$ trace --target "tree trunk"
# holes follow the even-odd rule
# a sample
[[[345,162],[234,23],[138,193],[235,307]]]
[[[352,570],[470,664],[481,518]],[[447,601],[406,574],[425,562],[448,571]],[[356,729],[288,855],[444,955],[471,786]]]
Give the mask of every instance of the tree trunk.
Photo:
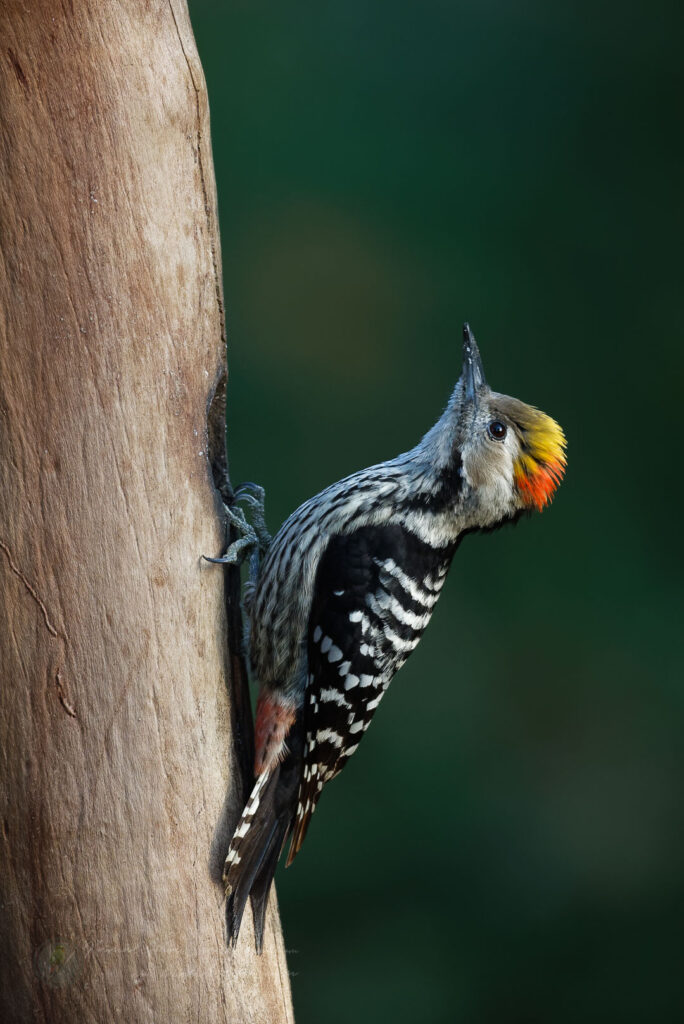
[[[0,0],[0,756],[2,767],[0,1019],[8,1022],[292,1021],[288,976],[274,896],[262,959],[256,957],[248,914],[237,951],[226,947],[220,866],[239,807],[250,736],[242,735],[243,757],[236,752],[233,721],[245,702],[244,670],[237,648],[236,578],[229,577],[231,631],[227,629],[222,570],[200,561],[223,548],[224,531],[208,453],[220,464],[223,408],[216,398],[207,424],[210,399],[224,373],[221,271],[206,92],[184,1]]]

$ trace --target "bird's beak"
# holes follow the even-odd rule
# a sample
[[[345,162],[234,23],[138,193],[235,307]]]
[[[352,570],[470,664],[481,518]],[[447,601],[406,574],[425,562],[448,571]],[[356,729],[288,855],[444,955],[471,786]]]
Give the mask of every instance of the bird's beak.
[[[474,336],[467,322],[463,326],[463,360],[462,377],[464,388],[464,398],[468,403],[477,404],[478,394],[486,384],[479,350]]]

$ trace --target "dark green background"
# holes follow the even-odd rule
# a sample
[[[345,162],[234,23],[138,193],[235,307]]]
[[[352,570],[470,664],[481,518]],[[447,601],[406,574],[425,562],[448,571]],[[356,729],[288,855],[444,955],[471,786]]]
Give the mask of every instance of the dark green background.
[[[336,478],[411,447],[436,418],[460,370],[460,322],[472,321],[492,386],[538,405],[561,421],[569,440],[569,472],[551,509],[514,529],[463,544],[425,639],[395,682],[358,754],[323,797],[302,853],[278,883],[298,1024],[389,1021],[542,1024],[684,1021],[684,847],[681,629],[682,271],[682,3],[414,2],[363,0],[290,4],[191,0],[191,13],[208,82],[222,232],[230,365],[229,434],[233,478],[263,482],[272,530],[300,502]]]

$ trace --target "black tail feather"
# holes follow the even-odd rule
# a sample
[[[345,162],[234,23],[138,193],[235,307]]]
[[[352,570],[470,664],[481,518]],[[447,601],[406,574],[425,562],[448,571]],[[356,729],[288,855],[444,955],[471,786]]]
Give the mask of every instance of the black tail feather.
[[[281,852],[289,830],[289,820],[280,818],[277,822],[269,841],[268,848],[265,852],[256,876],[251,888],[251,900],[254,925],[256,950],[259,955],[262,951],[265,918],[271,886]]]
[[[274,799],[279,773],[278,765],[261,790],[258,804],[253,815],[248,818],[249,827],[242,837],[234,836],[229,853],[230,860],[232,850],[235,859],[229,864],[227,859],[224,880],[229,891],[226,908],[226,918],[229,941],[236,945],[245,907],[253,885],[259,874],[264,860],[269,854],[278,823],[275,811]],[[246,822],[246,810],[240,821],[241,826]]]
[[[227,900],[226,907],[226,917],[228,937],[234,947],[237,943],[241,924],[245,908],[253,885],[269,848],[276,829],[275,822],[268,837],[266,846],[255,849],[255,860],[241,872],[239,880]],[[257,952],[261,953],[263,938],[263,915],[261,921],[261,934],[256,937]],[[275,871],[275,864],[273,864],[273,874]],[[269,882],[269,886],[273,876],[272,873]]]

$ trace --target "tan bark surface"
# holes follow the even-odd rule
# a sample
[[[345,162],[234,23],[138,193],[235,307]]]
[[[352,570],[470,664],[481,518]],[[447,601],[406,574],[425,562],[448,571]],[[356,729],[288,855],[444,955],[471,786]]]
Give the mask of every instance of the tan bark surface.
[[[222,570],[200,562],[200,554],[220,551],[223,533],[208,457],[207,408],[224,362],[219,240],[205,88],[184,0],[38,0],[0,0],[0,766],[0,1017],[4,1022],[291,1022],[289,983],[275,900],[271,901],[264,956],[255,957],[249,911],[237,951],[226,948],[220,866],[242,789],[231,729],[230,683],[243,697],[240,657],[227,651]],[[213,408],[214,433],[222,415]]]

